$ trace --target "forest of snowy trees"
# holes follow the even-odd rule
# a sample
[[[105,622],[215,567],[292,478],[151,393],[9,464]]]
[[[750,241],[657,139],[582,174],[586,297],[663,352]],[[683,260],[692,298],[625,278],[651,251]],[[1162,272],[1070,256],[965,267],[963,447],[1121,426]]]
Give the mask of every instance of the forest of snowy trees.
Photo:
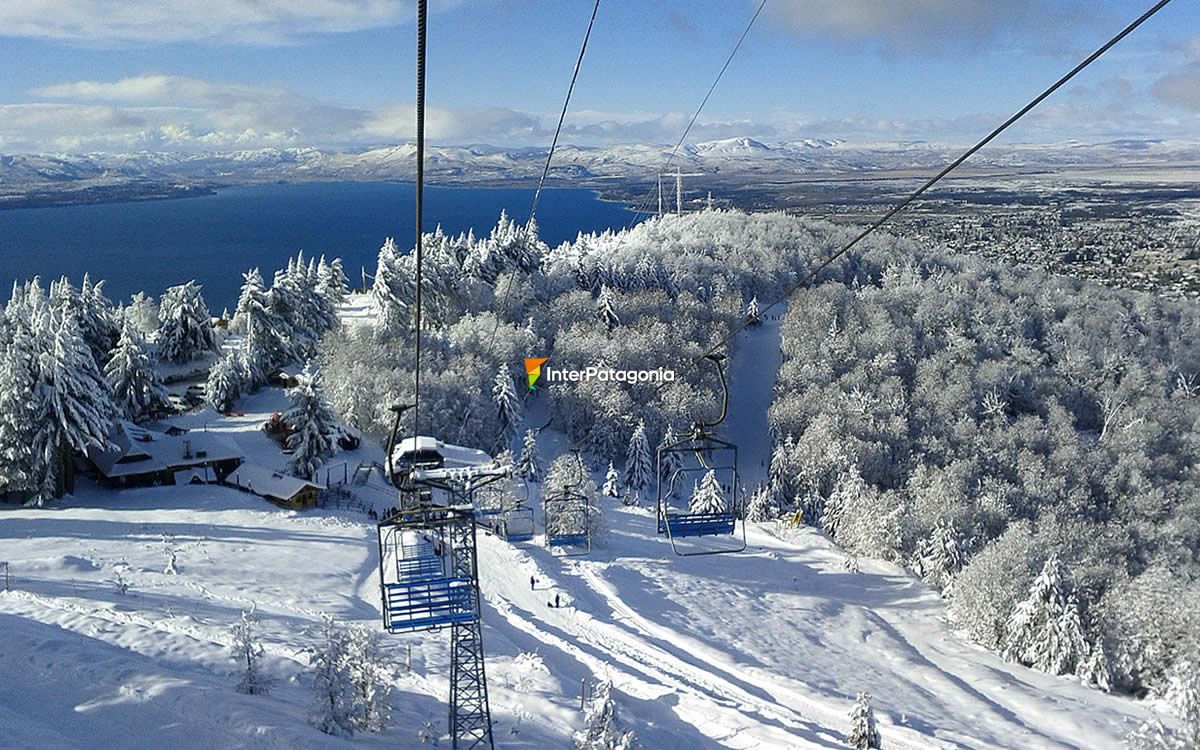
[[[118,420],[145,421],[173,412],[159,374],[160,365],[185,363],[214,354],[220,347],[219,334],[198,284],[190,282],[169,288],[157,302],[140,292],[125,306],[115,305],[103,295],[103,282],[93,283],[86,274],[79,288],[66,278],[51,282],[47,290],[37,278],[14,286],[0,323],[0,498],[41,504],[72,490],[75,453],[105,446]],[[229,407],[237,395],[263,385],[271,368],[311,354],[321,336],[337,325],[336,308],[348,292],[340,261],[307,261],[300,254],[278,273],[270,290],[263,289],[257,268],[249,273],[232,327],[241,332],[240,346],[228,348],[210,369],[207,398],[219,411]],[[308,472],[328,451],[324,444],[328,429],[303,443],[301,471]],[[307,410],[325,417],[314,395]]]
[[[1162,694],[1180,670],[1195,672],[1200,604],[1197,556],[1200,533],[1196,427],[1200,409],[1200,346],[1193,344],[1200,314],[1185,306],[976,261],[940,257],[894,239],[878,237],[829,268],[811,288],[795,296],[782,330],[785,359],[771,412],[771,481],[752,494],[748,513],[758,521],[798,512],[852,552],[906,564],[949,597],[954,615],[970,636],[1010,658],[1050,672],[1074,674],[1105,689]],[[734,325],[761,316],[761,300],[770,300],[843,240],[845,229],[777,214],[708,211],[648,221],[628,231],[582,236],[553,250],[504,216],[488,237],[429,235],[429,356],[422,378],[429,432],[469,445],[523,447],[506,379],[523,384],[522,358],[548,355],[555,366],[670,367],[681,376],[669,385],[584,382],[534,393],[596,471],[622,467],[624,497],[648,491],[651,449],[714,407],[719,388],[710,373],[686,365]],[[334,402],[344,416],[380,438],[389,426],[388,406],[411,393],[412,260],[389,242],[381,251],[373,296],[380,324],[323,341],[319,353]],[[708,507],[707,495],[697,486],[697,502]]]
[[[852,552],[904,563],[948,596],[956,620],[972,638],[1016,661],[1056,674],[1074,674],[1103,688],[1166,695],[1176,674],[1196,674],[1200,623],[1200,478],[1198,474],[1200,410],[1200,313],[1194,306],[970,260],[937,256],[898,242],[844,262],[823,283],[794,296],[781,330],[784,356],[770,417],[775,446],[762,505],[801,514]]]

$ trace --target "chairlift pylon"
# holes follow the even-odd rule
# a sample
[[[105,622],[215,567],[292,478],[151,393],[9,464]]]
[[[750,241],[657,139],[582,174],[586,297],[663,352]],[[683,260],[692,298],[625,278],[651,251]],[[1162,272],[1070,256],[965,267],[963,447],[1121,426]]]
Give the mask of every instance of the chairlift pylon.
[[[659,446],[656,453],[656,505],[657,533],[666,535],[675,554],[683,557],[744,551],[747,545],[744,520],[739,546],[724,548],[687,550],[681,547],[679,540],[711,536],[735,536],[739,514],[740,492],[737,465],[738,450],[736,444],[717,438],[714,432],[728,414],[728,387],[719,355],[709,355],[720,380],[722,391],[721,413],[714,421],[695,421],[689,435],[672,443]],[[673,509],[681,500],[687,502],[686,511]],[[685,498],[680,495],[690,489],[691,495]]]

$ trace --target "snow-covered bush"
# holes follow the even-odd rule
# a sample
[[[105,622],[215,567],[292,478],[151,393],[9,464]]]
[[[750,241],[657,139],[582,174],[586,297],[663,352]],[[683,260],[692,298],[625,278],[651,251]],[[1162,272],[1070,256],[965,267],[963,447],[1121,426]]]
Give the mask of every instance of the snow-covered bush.
[[[232,628],[233,643],[232,648],[234,659],[238,666],[239,680],[235,687],[238,692],[250,695],[259,695],[269,693],[273,679],[262,673],[262,658],[265,652],[257,633],[257,622],[252,613],[243,611],[238,622]]]
[[[879,750],[881,746],[881,739],[870,702],[871,695],[860,692],[850,713],[850,728],[846,738],[847,746],[855,750]]]
[[[576,750],[637,750],[640,746],[633,731],[623,728],[618,715],[618,706],[612,694],[612,683],[607,681],[602,681],[595,686],[585,719],[585,728],[574,736],[574,746]]]

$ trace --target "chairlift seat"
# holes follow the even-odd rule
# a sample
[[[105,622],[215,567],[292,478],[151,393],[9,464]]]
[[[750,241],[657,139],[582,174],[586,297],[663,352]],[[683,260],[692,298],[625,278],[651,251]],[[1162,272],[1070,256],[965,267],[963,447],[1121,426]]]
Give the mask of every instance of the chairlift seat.
[[[476,620],[472,581],[466,577],[451,577],[390,584],[385,584],[385,628],[392,633],[470,622]]]
[[[443,562],[441,558],[433,555],[402,559],[396,562],[396,566],[398,577],[401,582],[407,582],[431,579],[444,576]]]
[[[585,546],[588,544],[588,538],[586,533],[578,533],[576,534],[568,534],[557,536],[549,537],[546,544],[550,547]]]
[[[669,515],[665,519],[660,517],[658,523],[658,530],[660,534],[669,532],[670,536],[680,538],[730,534],[735,533],[736,516],[732,513],[694,513]]]

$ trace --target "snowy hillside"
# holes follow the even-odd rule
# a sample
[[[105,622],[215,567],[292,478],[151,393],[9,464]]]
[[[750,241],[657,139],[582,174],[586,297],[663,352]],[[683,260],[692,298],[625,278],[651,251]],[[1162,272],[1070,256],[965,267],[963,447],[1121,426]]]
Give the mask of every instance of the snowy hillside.
[[[754,525],[745,554],[681,559],[656,535],[651,512],[608,502],[608,541],[589,557],[563,560],[535,542],[515,546],[481,532],[479,549],[490,694],[498,748],[564,748],[581,724],[580,681],[612,680],[622,718],[648,748],[840,748],[856,692],[870,691],[887,748],[1114,748],[1148,713],[1134,702],[1013,665],[959,638],[947,624],[938,594],[893,565],[862,559],[855,573],[844,555],[816,530]],[[0,595],[0,721],[8,748],[212,748],[430,747],[419,737],[444,733],[449,643],[444,633],[386,637],[386,653],[397,668],[392,726],[382,734],[333,739],[308,725],[307,649],[315,647],[322,614],[378,628],[379,595],[374,527],[361,513],[282,511],[253,496],[221,487],[181,486],[114,492],[88,486],[59,507],[5,511],[0,532],[13,590]],[[242,611],[254,609],[266,648],[265,665],[276,686],[266,697],[237,694],[230,629]],[[199,416],[195,422],[237,440],[256,460],[269,461],[272,447],[257,427],[280,403],[266,391],[243,402],[244,417]],[[775,321],[739,350],[733,369],[736,412],[751,415],[765,367],[755,367],[776,345]],[[562,436],[547,431],[540,443],[547,460],[566,446]],[[385,507],[388,493],[370,486],[353,489],[363,501]],[[747,445],[746,472],[751,473],[766,446]],[[363,446],[358,458],[378,457],[378,447]],[[547,607],[557,593],[565,606]]]

